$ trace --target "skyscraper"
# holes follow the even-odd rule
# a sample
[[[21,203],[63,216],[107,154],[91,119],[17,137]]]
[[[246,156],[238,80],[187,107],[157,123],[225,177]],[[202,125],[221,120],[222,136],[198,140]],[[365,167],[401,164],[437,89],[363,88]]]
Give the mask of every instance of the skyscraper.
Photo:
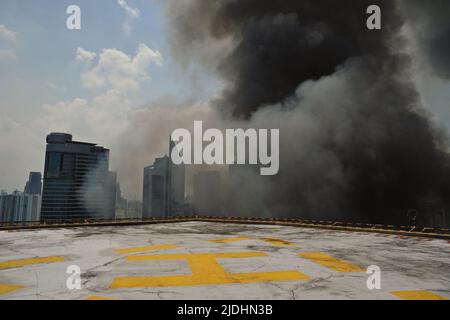
[[[41,220],[70,220],[97,219],[115,219],[115,197],[116,175],[108,171],[109,165],[109,150],[92,143],[79,142],[73,141],[71,134],[53,133],[47,136],[47,144],[45,164],[43,194],[41,216]]]
[[[26,184],[24,191],[24,193],[31,195],[41,195],[42,189],[42,176],[40,172],[30,172],[29,177],[29,179]]]
[[[167,215],[167,193],[166,182],[168,178],[168,169],[169,159],[166,157],[156,159],[153,165],[145,168],[144,169],[143,203],[143,218],[154,217],[163,217]]]
[[[169,157],[166,156],[161,158],[157,158],[152,166],[146,167],[144,171],[143,202],[143,218],[154,217],[165,217],[179,215],[184,213],[185,187],[185,165],[174,165]],[[174,146],[171,141],[170,148],[170,153]]]
[[[15,208],[16,200],[14,194],[9,194],[3,191],[2,192],[0,196],[0,222],[11,222],[13,221]]]

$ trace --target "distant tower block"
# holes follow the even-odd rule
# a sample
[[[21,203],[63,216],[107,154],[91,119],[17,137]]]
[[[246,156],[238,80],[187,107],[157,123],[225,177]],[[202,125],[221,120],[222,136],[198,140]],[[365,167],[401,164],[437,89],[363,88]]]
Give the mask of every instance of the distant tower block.
[[[168,156],[156,159],[153,165],[145,168],[144,173],[143,198],[143,218],[158,217],[166,217],[180,215],[184,213],[185,194],[185,165],[175,165]],[[171,141],[170,146],[170,153],[174,147],[174,145]]]

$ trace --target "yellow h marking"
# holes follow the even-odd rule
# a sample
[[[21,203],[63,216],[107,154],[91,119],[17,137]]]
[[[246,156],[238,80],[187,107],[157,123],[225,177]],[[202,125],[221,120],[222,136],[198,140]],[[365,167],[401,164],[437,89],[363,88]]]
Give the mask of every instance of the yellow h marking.
[[[250,273],[230,273],[226,272],[216,259],[235,258],[248,258],[263,257],[268,256],[264,253],[254,252],[242,252],[240,253],[222,253],[212,254],[208,253],[196,254],[177,254],[155,255],[133,256],[127,257],[126,260],[131,262],[144,261],[183,260],[187,260],[192,271],[191,275],[158,276],[142,277],[119,277],[114,279],[111,285],[111,288],[158,287],[179,286],[210,285],[219,284],[252,283],[256,282],[310,280],[308,276],[295,270],[287,271]]]
[[[231,238],[221,239],[214,240],[210,240],[210,242],[219,243],[226,243],[237,242],[242,241],[251,240],[250,238],[246,237],[235,237]]]
[[[0,262],[0,270],[7,269],[16,268],[31,265],[42,264],[46,264],[51,263],[60,262],[64,261],[64,257],[58,256],[51,256],[49,257],[36,258],[26,259],[12,260],[8,261]]]
[[[320,252],[310,252],[308,253],[303,253],[299,254],[299,256],[312,261],[326,267],[334,270],[338,272],[363,272],[365,271],[358,266],[350,263],[330,256],[324,253]]]
[[[107,297],[97,296],[91,296],[87,298],[86,299],[86,300],[91,301],[110,301],[115,300],[115,299]]]
[[[23,286],[17,285],[0,284],[0,295],[3,295],[9,293],[13,291],[18,290],[23,288]]]
[[[284,240],[273,238],[261,238],[262,241],[269,243],[276,246],[293,246],[294,244],[290,242]]]
[[[173,249],[178,247],[175,245],[153,245],[151,246],[146,246],[130,248],[120,249],[114,250],[114,252],[121,254],[127,254],[143,252],[151,251],[155,250],[166,249]]]
[[[294,244],[292,243],[284,240],[273,238],[261,238],[260,240],[276,246],[290,246]],[[227,243],[244,241],[253,239],[246,237],[233,237],[231,238],[220,239],[214,240],[210,240],[210,242],[219,243]]]
[[[407,300],[447,300],[446,298],[433,293],[433,292],[428,291],[424,290],[420,290],[416,291],[396,291],[390,292],[394,295],[402,299]]]

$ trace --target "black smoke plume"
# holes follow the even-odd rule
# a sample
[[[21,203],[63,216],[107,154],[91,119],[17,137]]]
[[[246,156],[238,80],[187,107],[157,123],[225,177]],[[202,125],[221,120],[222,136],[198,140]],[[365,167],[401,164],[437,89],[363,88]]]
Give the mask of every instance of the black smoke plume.
[[[214,104],[231,124],[237,120],[242,126],[281,128],[280,174],[274,178],[260,177],[250,168],[231,168],[230,213],[257,215],[341,219],[388,223],[407,223],[408,212],[419,212],[419,219],[425,223],[450,208],[450,172],[447,137],[433,125],[420,102],[419,95],[412,80],[413,55],[405,50],[409,40],[403,32],[410,19],[416,19],[418,28],[423,31],[417,38],[423,54],[440,76],[448,78],[450,69],[448,1],[298,0],[192,0],[183,2],[169,1],[172,46],[176,55],[186,63],[196,60],[215,71],[225,81],[225,90]],[[366,8],[374,3],[382,9],[382,30],[368,30]]]

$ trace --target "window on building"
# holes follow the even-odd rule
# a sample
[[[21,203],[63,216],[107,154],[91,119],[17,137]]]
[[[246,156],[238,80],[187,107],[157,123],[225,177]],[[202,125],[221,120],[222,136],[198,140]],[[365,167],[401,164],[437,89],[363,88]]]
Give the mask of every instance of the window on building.
[[[47,175],[47,178],[55,178],[59,177],[61,168],[61,162],[62,154],[60,153],[53,152],[48,154],[48,159],[46,175]]]

